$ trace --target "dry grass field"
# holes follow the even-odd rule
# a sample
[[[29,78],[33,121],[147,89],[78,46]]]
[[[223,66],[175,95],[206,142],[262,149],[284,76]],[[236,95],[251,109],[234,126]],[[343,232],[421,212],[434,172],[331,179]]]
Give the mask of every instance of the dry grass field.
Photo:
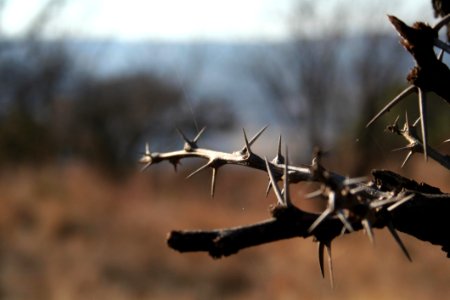
[[[220,172],[215,199],[209,197],[207,173],[185,181],[182,174],[174,174],[169,168],[155,169],[143,174],[139,173],[121,182],[106,179],[97,172],[84,165],[74,165],[66,167],[28,168],[5,171],[0,174],[0,298],[5,299],[283,299],[440,299],[450,297],[450,261],[439,248],[403,235],[401,235],[415,262],[409,263],[386,231],[376,231],[376,246],[372,247],[362,232],[341,238],[333,244],[335,275],[335,290],[331,289],[328,280],[321,278],[317,262],[316,247],[312,240],[294,239],[245,250],[231,257],[215,260],[203,253],[180,254],[167,247],[164,240],[171,229],[210,229],[253,223],[269,217],[268,207],[274,200],[273,196],[265,198],[266,177],[263,173],[242,171],[230,167]],[[444,183],[449,181],[448,175],[434,175]],[[297,197],[301,191],[296,190],[292,194]]]

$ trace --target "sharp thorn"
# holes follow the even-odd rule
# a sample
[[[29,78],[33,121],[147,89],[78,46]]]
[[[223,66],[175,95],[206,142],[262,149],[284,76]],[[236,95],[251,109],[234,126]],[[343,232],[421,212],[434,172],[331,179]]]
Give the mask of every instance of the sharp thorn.
[[[201,171],[205,169],[210,166],[210,162],[208,162],[208,163],[202,166],[187,176],[186,179],[188,179],[192,177]]]
[[[412,199],[414,196],[414,194],[409,194],[411,195],[406,196],[401,199],[397,201],[386,209],[389,211],[392,211],[401,205]]]
[[[289,175],[288,168],[289,162],[288,153],[288,149],[286,145],[285,154],[285,158],[284,177],[284,204],[287,206],[291,205],[290,195],[289,186]]]
[[[144,172],[146,170],[151,166],[152,162],[148,162],[148,163],[144,165],[141,169],[141,172]]]
[[[412,127],[416,127],[419,122],[421,119],[421,117],[420,117],[416,119],[412,125]]]
[[[401,249],[404,254],[411,263],[412,261],[411,257],[402,241],[396,231],[392,223],[392,221],[388,221],[387,226],[389,230],[389,231],[394,238],[394,239]]]
[[[212,172],[211,187],[211,197],[214,197],[215,192],[216,176],[217,176],[218,168],[212,168]]]
[[[245,145],[243,149],[244,150],[248,151],[246,152],[249,153],[251,152],[250,146],[251,146],[249,142],[244,128],[242,129],[243,131]]]
[[[146,143],[145,146],[145,151],[144,155],[148,155],[147,156],[151,155],[151,153],[149,143]]]
[[[317,190],[313,192],[309,193],[306,196],[305,194],[305,199],[311,199],[322,195],[323,194],[323,190],[322,189],[318,189],[320,190]]]
[[[324,252],[325,246],[323,242],[321,241],[319,241],[318,247],[318,251],[319,265],[322,277],[323,278],[325,278],[324,267]]]
[[[270,165],[266,156],[265,161],[267,170],[270,180],[270,182],[271,184],[277,199],[278,204],[283,205],[283,198],[281,194],[280,190],[277,184],[274,176]]]
[[[281,148],[282,141],[282,137],[281,134],[279,135],[278,144],[277,157],[282,157]]]
[[[309,233],[313,232],[318,225],[332,213],[332,212],[333,211],[328,208],[326,208],[318,218],[314,221],[310,227],[309,226],[308,233]]]
[[[201,129],[193,140],[193,143],[196,143],[203,133],[205,131],[206,127],[206,126]]]
[[[365,230],[371,244],[374,245],[374,237],[372,228],[370,223],[368,219],[366,219],[366,218],[362,220],[361,223]]]
[[[406,164],[410,158],[413,154],[413,151],[409,151],[404,160],[402,164],[401,163],[401,168],[403,168]]]
[[[381,116],[385,113],[387,112],[400,101],[412,93],[416,90],[415,86],[412,85],[410,86],[404,90],[392,100],[384,107],[370,120],[366,126],[366,128],[368,127],[374,122]]]
[[[349,232],[354,232],[354,230],[352,226],[347,219],[343,213],[342,210],[339,210],[335,212],[337,216],[341,221],[345,227]]]
[[[413,147],[412,145],[406,145],[406,146],[398,148],[393,149],[390,151],[395,152],[397,152],[406,150],[410,150],[410,152]]]
[[[409,120],[407,111],[405,111],[405,123],[409,128]]]
[[[419,108],[421,121],[421,125],[422,141],[423,147],[424,157],[426,161],[428,160],[427,149],[427,133],[426,122],[427,112],[426,107],[427,101],[425,93],[420,88],[418,89],[419,95]]]
[[[333,268],[332,259],[331,246],[331,242],[327,242],[325,245],[326,247],[328,259],[329,274],[330,278],[330,284],[332,289],[334,289],[334,281]]]
[[[191,144],[192,143],[186,136],[183,132],[182,130],[177,127],[176,128],[177,132],[179,133],[182,138],[187,144]]]
[[[266,198],[267,198],[271,190],[271,181],[269,180],[266,190]]]
[[[345,184],[343,185],[349,185],[356,184],[360,183],[365,182],[367,181],[367,177],[365,176],[361,177],[351,178],[346,178],[343,183]]]
[[[252,144],[253,146],[253,144],[266,129],[267,129],[268,125],[265,125],[259,132],[255,134],[249,142],[250,147]]]

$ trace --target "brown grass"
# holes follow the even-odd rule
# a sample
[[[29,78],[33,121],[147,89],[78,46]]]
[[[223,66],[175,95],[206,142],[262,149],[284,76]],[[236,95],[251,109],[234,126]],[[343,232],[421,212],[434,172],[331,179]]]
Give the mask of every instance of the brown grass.
[[[403,235],[403,239],[412,254],[414,262],[409,264],[387,232],[376,231],[376,247],[372,247],[362,233],[344,237],[333,244],[336,288],[331,291],[328,280],[321,279],[316,256],[316,246],[311,240],[295,239],[245,250],[229,258],[214,260],[204,254],[179,254],[165,245],[166,234],[173,229],[219,228],[256,222],[269,217],[268,206],[274,201],[274,197],[265,198],[266,175],[256,172],[244,171],[237,173],[234,168],[226,168],[219,174],[216,199],[209,199],[209,179],[201,175],[188,181],[177,175],[157,169],[145,174],[138,174],[121,183],[108,181],[99,174],[85,166],[74,165],[64,168],[51,167],[35,170],[26,168],[5,172],[1,175],[0,190],[2,195],[0,215],[0,297],[7,299],[307,299],[423,299],[444,298],[450,294],[450,261],[439,248]]]

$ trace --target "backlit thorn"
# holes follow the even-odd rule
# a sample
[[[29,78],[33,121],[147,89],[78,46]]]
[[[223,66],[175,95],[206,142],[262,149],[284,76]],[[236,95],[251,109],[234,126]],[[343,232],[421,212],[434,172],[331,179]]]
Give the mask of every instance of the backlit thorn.
[[[449,23],[450,23],[450,14],[447,15],[436,24],[433,27],[433,28],[436,32],[440,30],[443,26]]]
[[[367,177],[363,176],[365,177],[348,178],[345,179],[343,183],[345,184],[343,185],[350,185],[357,184],[367,181]]]
[[[278,143],[278,147],[277,154],[274,160],[276,164],[281,164],[285,163],[285,159],[281,153],[281,147],[282,137],[283,136],[279,135]]]
[[[289,175],[288,168],[289,162],[288,153],[288,149],[286,145],[285,154],[285,158],[286,160],[284,170],[284,189],[283,187],[284,193],[284,204],[287,206],[291,206],[292,204],[290,199],[289,182]]]
[[[413,151],[409,151],[406,156],[404,160],[401,165],[401,168],[403,168],[406,164],[410,158],[413,154]]]
[[[185,178],[188,179],[192,177],[203,170],[211,166],[212,162],[213,161],[209,161],[209,162],[202,166],[196,170],[194,171]]]
[[[408,195],[399,200],[398,200],[393,204],[387,208],[388,211],[392,211],[401,205],[412,199],[414,196],[414,194],[409,194],[411,195]]]
[[[364,218],[365,219],[362,219],[361,223],[372,245],[374,245],[374,237],[372,227],[368,219]]]
[[[409,253],[408,253],[407,249],[400,238],[394,227],[391,220],[387,222],[387,227],[389,230],[389,231],[394,238],[394,239],[401,249],[404,254],[411,263],[412,261],[412,260]]]
[[[272,187],[276,196],[278,205],[283,206],[284,206],[284,200],[280,190],[275,180],[275,178],[270,165],[266,156],[265,161],[267,170],[270,180]]]
[[[206,126],[201,129],[193,140],[192,142],[194,143],[198,143],[197,142],[203,133],[206,129]]]
[[[410,86],[404,90],[398,95],[390,102],[384,107],[370,120],[366,126],[366,128],[368,127],[374,122],[381,116],[385,113],[387,112],[394,106],[403,99],[411,94],[416,91],[416,87],[412,85]]]
[[[428,160],[427,151],[427,136],[426,119],[427,115],[426,106],[426,101],[427,101],[425,93],[419,87],[418,91],[419,97],[419,107],[421,122],[421,127],[422,139],[423,149],[425,160]]]
[[[243,129],[245,145],[241,151],[241,153],[245,151],[249,151],[247,152],[250,153],[250,148],[253,144],[260,136],[263,132],[267,129],[268,125],[266,125],[259,131],[258,131],[249,141],[246,134],[245,129]]]
[[[450,139],[448,139],[444,141],[442,142],[445,143],[450,142]]]
[[[328,261],[329,273],[330,279],[330,283],[332,290],[334,287],[334,283],[333,266],[332,261],[331,246],[331,242],[327,242],[329,243],[325,243],[325,247],[327,252]]]
[[[344,214],[342,210],[335,211],[337,216],[341,221],[345,227],[349,232],[354,232],[354,230],[352,226]]]
[[[211,197],[214,197],[215,190],[216,178],[218,170],[218,167],[213,167],[212,170],[211,188]]]
[[[146,143],[145,146],[145,150],[143,155],[140,159],[139,162],[145,165],[141,168],[141,172],[145,171],[147,169],[151,166],[152,162],[152,158],[150,148],[148,143]]]
[[[335,192],[333,191],[332,190],[329,194],[328,203],[327,207],[322,213],[312,224],[309,228],[308,231],[308,233],[310,233],[324,220],[330,215],[334,212],[335,204]]]
[[[187,137],[180,128],[176,128],[177,131],[185,142],[184,146],[184,150],[186,151],[190,151],[194,149],[198,148],[198,147],[195,141],[192,141],[189,139]]]
[[[271,181],[269,180],[266,190],[266,198],[267,198],[271,190]]]
[[[320,188],[320,189],[307,194],[306,196],[305,194],[305,199],[310,199],[315,198],[319,196],[323,195],[324,190],[322,189],[324,188]]]
[[[244,128],[242,129],[243,131],[245,145],[241,152],[243,152],[250,153],[251,151],[250,145]]]

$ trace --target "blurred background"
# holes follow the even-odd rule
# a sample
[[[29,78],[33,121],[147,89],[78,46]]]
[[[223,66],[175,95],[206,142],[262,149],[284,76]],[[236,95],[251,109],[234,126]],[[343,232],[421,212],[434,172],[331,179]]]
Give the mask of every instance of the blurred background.
[[[261,156],[275,156],[277,136],[282,135],[294,164],[309,163],[314,145],[327,151],[326,167],[349,176],[367,176],[372,168],[386,168],[450,191],[450,172],[418,156],[400,170],[404,154],[390,151],[405,144],[400,138],[384,133],[384,128],[407,110],[411,120],[419,116],[413,96],[366,130],[365,124],[389,100],[406,87],[406,75],[414,63],[386,19],[390,13],[410,24],[417,20],[435,23],[431,0],[405,1],[294,0],[204,1],[103,1],[1,0],[0,5],[0,200],[0,299],[293,299],[304,298],[327,299],[419,299],[450,295],[448,259],[438,248],[402,235],[415,261],[410,265],[390,237],[378,230],[375,249],[362,234],[341,238],[334,246],[336,289],[331,291],[328,281],[321,279],[316,254],[316,245],[309,240],[291,240],[246,250],[229,258],[214,261],[205,254],[178,254],[165,246],[166,233],[173,229],[209,229],[249,224],[269,217],[268,208],[275,198],[265,198],[266,174],[226,166],[219,175],[215,198],[210,200],[208,171],[187,181],[183,178],[200,162],[184,162],[177,174],[169,164],[156,165],[142,174],[137,163],[147,141],[154,152],[178,150],[183,144],[175,129],[179,128],[192,137],[204,126],[208,127],[199,145],[223,151],[234,151],[243,147],[242,127],[251,135],[267,123],[271,126],[254,147]],[[443,153],[449,153],[448,130],[450,124],[448,103],[434,98],[430,100],[429,142]],[[313,187],[299,183],[293,197],[302,204],[302,195]]]

